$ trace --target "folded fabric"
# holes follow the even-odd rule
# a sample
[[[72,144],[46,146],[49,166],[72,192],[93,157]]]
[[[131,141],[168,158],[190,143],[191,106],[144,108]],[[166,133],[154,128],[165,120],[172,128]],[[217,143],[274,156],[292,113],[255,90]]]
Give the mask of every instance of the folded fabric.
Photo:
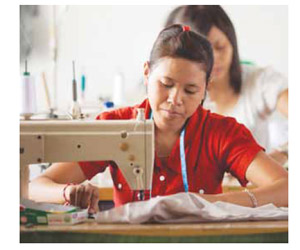
[[[194,193],[178,193],[173,195],[156,197],[149,200],[130,203],[105,211],[97,213],[95,218],[98,223],[128,223],[132,224],[149,223],[186,223],[205,222],[228,221],[243,221],[266,220],[283,220],[288,219],[288,208],[284,207],[276,207],[275,205],[271,204],[264,205],[256,208],[250,208],[220,201],[212,203],[202,198],[198,195]]]

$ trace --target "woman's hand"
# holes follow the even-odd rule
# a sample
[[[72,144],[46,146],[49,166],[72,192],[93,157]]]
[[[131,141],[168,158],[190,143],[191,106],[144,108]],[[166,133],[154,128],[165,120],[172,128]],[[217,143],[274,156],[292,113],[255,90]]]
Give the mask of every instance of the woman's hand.
[[[68,186],[65,191],[66,197],[68,201],[69,199],[71,205],[77,206],[81,208],[88,208],[88,212],[91,213],[96,213],[98,210],[99,192],[99,188],[90,184],[91,183],[86,183],[88,184],[70,185]]]

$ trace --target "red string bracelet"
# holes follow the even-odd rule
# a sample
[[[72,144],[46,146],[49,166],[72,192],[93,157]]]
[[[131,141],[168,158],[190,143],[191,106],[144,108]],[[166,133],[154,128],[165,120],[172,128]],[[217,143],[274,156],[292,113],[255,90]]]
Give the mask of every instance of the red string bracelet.
[[[76,185],[73,183],[67,183],[63,190],[63,197],[65,201],[64,205],[70,205],[70,200],[67,199],[65,192],[67,187],[71,185]]]
[[[188,26],[182,26],[183,31],[190,31],[190,27]]]

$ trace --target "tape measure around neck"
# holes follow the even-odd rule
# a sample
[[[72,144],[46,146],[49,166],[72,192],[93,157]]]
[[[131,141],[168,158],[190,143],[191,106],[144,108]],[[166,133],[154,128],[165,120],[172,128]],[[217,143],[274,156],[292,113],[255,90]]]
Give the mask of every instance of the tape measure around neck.
[[[188,186],[187,169],[185,153],[184,139],[185,137],[185,124],[180,134],[180,152],[181,168],[183,183],[184,188],[185,192],[188,192],[189,188]],[[152,112],[152,110],[150,110],[149,118],[152,119],[153,119]]]

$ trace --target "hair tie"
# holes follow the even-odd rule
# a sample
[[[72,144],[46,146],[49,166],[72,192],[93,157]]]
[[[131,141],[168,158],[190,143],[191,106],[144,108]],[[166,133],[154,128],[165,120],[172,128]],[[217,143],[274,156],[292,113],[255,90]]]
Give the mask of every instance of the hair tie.
[[[190,27],[188,26],[182,26],[183,32],[186,31],[190,31]]]

